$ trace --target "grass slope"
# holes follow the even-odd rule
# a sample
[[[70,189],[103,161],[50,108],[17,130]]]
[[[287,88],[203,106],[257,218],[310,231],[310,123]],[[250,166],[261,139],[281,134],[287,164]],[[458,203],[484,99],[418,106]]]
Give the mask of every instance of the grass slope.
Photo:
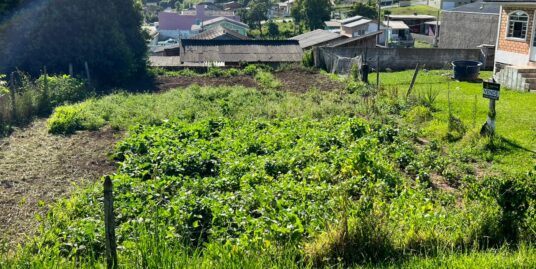
[[[400,7],[395,7],[386,9],[384,10],[388,10],[392,12],[391,14],[394,15],[414,15],[412,14],[425,15],[438,16],[438,9],[430,6],[424,5],[414,5],[416,6]]]

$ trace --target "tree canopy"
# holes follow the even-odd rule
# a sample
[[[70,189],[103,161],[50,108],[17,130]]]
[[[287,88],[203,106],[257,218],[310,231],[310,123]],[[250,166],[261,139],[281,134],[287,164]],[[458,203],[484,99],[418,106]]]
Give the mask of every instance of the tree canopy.
[[[131,0],[50,0],[48,1],[33,1],[24,9],[18,11],[18,15],[5,21],[0,27],[0,63],[0,72],[6,72],[18,68],[31,74],[38,74],[45,65],[50,73],[68,73],[69,63],[74,66],[76,70],[81,71],[86,61],[89,65],[92,77],[102,84],[113,86],[122,84],[136,78],[145,73],[146,67],[146,46],[141,29],[142,17],[140,11],[140,7]]]
[[[331,4],[329,0],[302,0],[300,1],[296,1],[291,10],[291,14],[294,19],[296,24],[300,25],[301,21],[305,22],[310,30],[319,29],[324,27],[324,21],[330,20],[331,10]]]
[[[348,14],[350,16],[354,16],[359,15],[368,18],[373,19],[377,19],[378,16],[376,8],[374,3],[372,4],[354,3],[351,10]]]

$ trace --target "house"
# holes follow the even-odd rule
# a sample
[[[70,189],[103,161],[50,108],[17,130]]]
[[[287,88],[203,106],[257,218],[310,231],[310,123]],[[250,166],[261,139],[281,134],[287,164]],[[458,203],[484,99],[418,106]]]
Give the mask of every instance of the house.
[[[242,5],[236,1],[232,1],[230,2],[226,2],[221,4],[223,8],[223,10],[228,11],[233,11],[242,8]]]
[[[387,47],[395,47],[409,48],[414,47],[414,40],[410,31],[410,27],[402,21],[385,21],[381,23],[383,23],[386,29],[385,31],[386,35],[386,43],[385,41]]]
[[[536,91],[536,28],[535,24],[536,6],[536,1],[506,0],[486,0],[483,2],[488,2],[501,3],[498,32],[496,43],[495,60],[495,79],[504,86],[512,89]]]
[[[179,13],[173,12],[161,12],[158,14],[159,22],[158,30],[162,39],[173,38],[178,39],[187,38],[191,35],[198,33],[199,29],[193,31],[194,25],[200,26],[202,22],[220,17],[225,17],[240,22],[240,17],[233,14],[235,12],[218,10],[213,4],[205,3],[195,5],[195,9],[191,10],[184,10]]]
[[[428,21],[430,22],[425,22],[425,34],[432,37],[439,36],[441,26],[441,22],[439,21]]]
[[[363,48],[375,48],[377,45],[378,36],[383,34],[383,31],[375,31],[367,34],[349,38],[338,39],[328,43],[327,47],[342,47]]]
[[[325,30],[336,33],[340,33],[340,31],[341,23],[339,21],[335,20],[329,20],[331,21],[326,21],[324,22],[325,26]]]
[[[291,11],[294,0],[289,0],[282,2],[278,3],[278,15],[281,17],[286,17],[290,16]]]
[[[219,26],[206,30],[198,34],[192,36],[191,35],[189,39],[207,40],[246,40],[250,39],[250,38],[246,36],[232,30],[230,30],[220,25]]]
[[[261,63],[276,66],[282,63],[297,63],[302,62],[303,52],[297,40],[201,40],[183,39],[181,42],[181,48],[180,52],[181,58],[181,64],[187,65],[194,64],[199,64],[223,66],[238,66],[249,63]]]
[[[323,46],[335,41],[339,40],[346,39],[346,36],[342,36],[339,34],[325,30],[319,29],[299,35],[290,38],[289,40],[296,40],[299,42],[300,46],[303,50],[307,50],[319,46]]]
[[[435,21],[438,19],[434,16],[428,15],[421,15],[416,14],[412,15],[386,15],[384,20],[387,21],[400,21],[404,22],[408,27],[409,25],[410,31],[411,33],[420,34],[426,34],[426,29],[425,22],[431,21]]]
[[[249,29],[248,25],[239,21],[230,18],[224,17],[218,17],[216,18],[204,21],[200,24],[203,30],[208,30],[220,27],[236,32],[244,36],[246,36]]]
[[[441,17],[441,30],[439,36],[439,48],[453,48],[462,49],[475,48],[484,44],[495,44],[497,39],[497,31],[499,23],[500,7],[500,3],[490,2],[481,2],[481,1],[457,7],[447,11],[443,11]]]

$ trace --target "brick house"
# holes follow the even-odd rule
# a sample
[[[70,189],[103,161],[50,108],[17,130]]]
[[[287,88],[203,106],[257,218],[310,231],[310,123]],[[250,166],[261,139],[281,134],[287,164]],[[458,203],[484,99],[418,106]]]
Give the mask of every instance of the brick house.
[[[534,20],[536,13],[536,0],[485,0],[485,2],[497,2],[501,4],[495,56],[495,79],[508,88],[527,91],[536,89],[536,25]]]

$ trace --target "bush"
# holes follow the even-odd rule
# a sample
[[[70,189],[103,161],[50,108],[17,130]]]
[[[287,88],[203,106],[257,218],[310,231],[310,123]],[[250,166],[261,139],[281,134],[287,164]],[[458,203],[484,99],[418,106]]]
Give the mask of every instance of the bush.
[[[303,66],[308,67],[313,67],[314,65],[314,58],[313,51],[311,50],[304,52],[302,62]]]
[[[432,119],[432,113],[429,107],[428,107],[420,105],[414,107],[407,113],[405,117],[407,121],[416,124],[418,124],[426,122]]]
[[[47,121],[49,132],[53,134],[61,134],[66,135],[75,133],[78,130],[96,130],[104,124],[104,120],[99,118],[85,110],[85,104],[81,104],[74,106],[68,106],[58,107],[55,111],[52,117]]]
[[[258,71],[256,75],[255,74],[255,79],[259,84],[261,88],[266,89],[277,89],[281,88],[282,84],[274,75],[268,72],[264,71]]]

